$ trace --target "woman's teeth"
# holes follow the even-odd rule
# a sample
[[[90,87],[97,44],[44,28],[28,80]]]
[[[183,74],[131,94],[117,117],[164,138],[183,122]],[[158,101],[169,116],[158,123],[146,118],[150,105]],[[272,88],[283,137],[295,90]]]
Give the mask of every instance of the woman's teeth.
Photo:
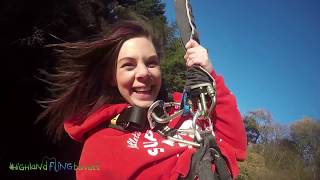
[[[134,88],[134,91],[138,93],[147,93],[151,92],[151,88]]]

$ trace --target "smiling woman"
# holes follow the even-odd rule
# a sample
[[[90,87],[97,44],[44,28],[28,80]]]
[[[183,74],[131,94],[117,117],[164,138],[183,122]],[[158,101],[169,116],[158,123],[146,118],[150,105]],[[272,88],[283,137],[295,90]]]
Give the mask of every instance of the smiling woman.
[[[122,97],[128,102],[133,105],[146,108],[150,106],[154,101],[158,95],[160,89],[161,81],[160,62],[152,41],[145,37],[137,37],[125,41],[121,48],[118,56],[116,72],[116,84]]]
[[[39,115],[38,120],[43,119],[48,119],[48,133],[52,136],[54,140],[59,140],[64,132],[63,124],[64,120],[74,116],[78,116],[79,123],[91,113],[98,109],[105,104],[126,103],[135,103],[129,98],[134,92],[134,88],[138,89],[147,88],[151,88],[147,83],[155,81],[152,86],[152,97],[144,104],[135,104],[145,106],[151,103],[158,94],[161,83],[161,75],[159,67],[160,48],[148,29],[136,22],[127,21],[117,23],[109,32],[99,39],[83,42],[68,43],[48,45],[55,50],[57,58],[56,72],[51,74],[45,73],[45,81],[49,83],[49,89],[51,96],[45,100],[40,102],[46,109]],[[156,72],[151,77],[141,74],[141,72]],[[141,71],[142,64],[147,67],[148,71]],[[133,78],[137,79],[134,84],[130,84]],[[143,76],[137,78],[135,76]],[[125,85],[124,79],[127,83]]]
[[[158,99],[166,101],[165,97],[160,96],[160,91],[162,84],[160,66],[160,49],[152,35],[144,26],[138,23],[125,21],[115,25],[109,33],[97,40],[86,42],[67,43],[52,45],[58,54],[57,72],[53,74],[47,74],[47,79],[51,84],[50,93],[52,97],[48,100],[43,102],[47,107],[39,117],[48,120],[48,129],[55,138],[59,139],[65,130],[73,140],[84,142],[79,164],[99,164],[99,171],[76,171],[77,179],[89,179],[94,180],[109,179],[194,179],[194,174],[200,169],[201,173],[210,174],[207,178],[212,179],[214,166],[213,161],[205,160],[207,166],[202,168],[194,167],[193,156],[197,157],[202,151],[194,147],[189,147],[181,142],[189,141],[194,138],[186,134],[181,134],[181,138],[179,143],[171,140],[149,126],[146,115],[136,113],[147,109]],[[245,132],[240,113],[237,108],[235,98],[224,84],[222,77],[216,75],[210,62],[206,49],[195,41],[191,40],[186,45],[185,61],[187,68],[196,65],[201,66],[207,74],[216,80],[217,101],[215,111],[210,114],[214,127],[216,143],[221,148],[221,153],[226,159],[229,170],[224,166],[224,177],[236,177],[239,172],[236,161],[245,159],[246,141]],[[188,115],[182,115],[165,124],[183,132],[192,131],[192,117]],[[133,122],[143,122],[141,128],[129,128]],[[173,97],[177,103],[181,100],[181,94],[175,92]],[[198,126],[205,129],[204,123]],[[172,108],[172,113],[178,109]]]

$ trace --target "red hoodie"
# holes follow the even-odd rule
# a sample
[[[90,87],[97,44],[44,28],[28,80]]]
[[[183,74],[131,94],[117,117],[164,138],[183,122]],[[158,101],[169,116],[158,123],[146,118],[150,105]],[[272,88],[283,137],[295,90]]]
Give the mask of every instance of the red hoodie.
[[[66,120],[64,124],[65,129],[70,137],[78,141],[84,141],[84,145],[79,163],[79,167],[76,173],[78,180],[126,179],[178,179],[179,176],[184,177],[188,175],[192,155],[197,149],[167,140],[155,132],[148,130],[144,132],[125,132],[111,128],[96,128],[102,124],[106,127],[112,118],[116,116],[129,106],[126,104],[114,104],[104,106],[92,114],[84,121],[80,124],[74,119]],[[246,155],[246,135],[244,125],[240,114],[238,110],[235,97],[228,89],[225,85],[222,77],[210,72],[216,81],[216,100],[216,106],[212,116],[217,143],[220,148],[223,155],[226,159],[228,167],[234,179],[239,173],[237,164],[237,160],[244,160]],[[181,94],[175,93],[173,96],[175,101],[180,102]],[[80,169],[86,167],[88,169]]]

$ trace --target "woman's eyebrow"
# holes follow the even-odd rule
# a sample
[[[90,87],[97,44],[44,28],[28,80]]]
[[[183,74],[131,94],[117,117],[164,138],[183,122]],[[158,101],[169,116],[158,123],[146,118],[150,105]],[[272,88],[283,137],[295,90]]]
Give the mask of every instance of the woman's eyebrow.
[[[133,61],[136,59],[133,57],[124,57],[120,59],[119,58],[118,62],[125,61],[125,60],[128,61]]]
[[[146,59],[149,60],[153,60],[155,59],[159,60],[159,58],[157,54],[150,56]]]

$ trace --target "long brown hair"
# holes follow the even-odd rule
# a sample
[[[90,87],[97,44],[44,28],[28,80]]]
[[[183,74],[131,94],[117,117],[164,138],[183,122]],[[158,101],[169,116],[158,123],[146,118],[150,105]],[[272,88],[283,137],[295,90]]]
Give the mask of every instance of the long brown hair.
[[[38,117],[37,121],[44,119],[48,121],[47,126],[47,132],[54,141],[60,140],[64,132],[63,125],[64,120],[76,115],[80,117],[79,123],[94,110],[107,103],[115,103],[123,101],[119,93],[117,88],[112,86],[111,83],[115,75],[116,60],[122,44],[128,39],[136,37],[146,37],[152,40],[160,56],[160,48],[156,40],[152,36],[150,29],[147,29],[145,24],[129,21],[125,21],[117,24],[107,34],[96,40],[84,42],[66,43],[49,45],[54,51],[57,58],[57,63],[55,66],[55,72],[51,73],[46,73],[46,71],[42,71],[45,76],[45,80],[48,84],[48,88],[49,96],[44,100],[39,102],[45,109]]]

